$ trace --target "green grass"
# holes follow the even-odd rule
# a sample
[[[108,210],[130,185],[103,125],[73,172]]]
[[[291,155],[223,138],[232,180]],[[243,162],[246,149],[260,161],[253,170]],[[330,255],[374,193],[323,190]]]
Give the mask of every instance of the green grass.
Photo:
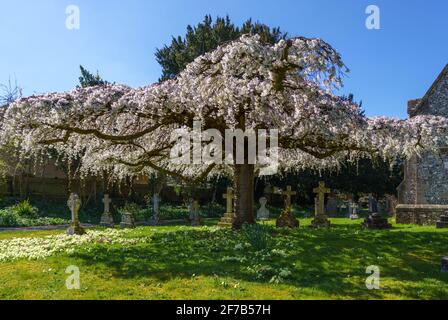
[[[447,239],[448,231],[427,227],[396,225],[390,231],[369,231],[360,229],[360,221],[351,221],[347,219],[332,219],[333,227],[328,230],[315,230],[308,228],[311,219],[301,219],[301,228],[292,231],[273,228],[273,221],[267,222],[268,243],[266,248],[257,252],[254,247],[246,244],[247,240],[243,233],[206,227],[198,228],[179,226],[151,227],[139,227],[125,236],[132,238],[150,237],[150,242],[123,245],[99,243],[88,245],[70,254],[63,253],[41,260],[32,261],[22,260],[0,263],[0,299],[7,299],[448,299],[448,275],[440,272],[440,258],[448,253]],[[366,269],[368,265],[378,265],[381,271],[381,289],[369,290],[365,287]],[[80,267],[81,290],[68,290],[65,286],[66,277],[65,270],[70,264]],[[0,239],[28,236],[41,237],[51,234],[58,234],[64,231],[41,231],[37,232],[0,233]],[[208,225],[215,225],[218,220],[207,220]],[[289,270],[283,277],[279,276],[284,269]]]

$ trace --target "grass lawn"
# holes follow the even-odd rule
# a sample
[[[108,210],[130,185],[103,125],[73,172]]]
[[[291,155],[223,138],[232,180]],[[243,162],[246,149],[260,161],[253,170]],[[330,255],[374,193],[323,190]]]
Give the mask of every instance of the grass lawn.
[[[111,241],[107,235],[93,241],[76,246],[74,250],[61,250],[49,256],[33,260],[4,258],[0,265],[0,299],[448,299],[448,275],[440,272],[440,258],[448,253],[448,231],[427,227],[396,225],[389,231],[367,231],[360,228],[360,222],[342,219],[332,219],[333,227],[328,230],[313,230],[307,227],[311,219],[301,219],[301,228],[294,230],[280,230],[267,225],[264,232],[238,233],[209,226],[198,228],[179,226],[153,227],[141,227],[123,232],[117,231],[121,240]],[[44,240],[46,236],[55,237],[64,231],[40,231],[36,232],[0,232],[0,253],[12,250],[10,244],[1,246],[16,237],[29,237],[25,241]],[[366,268],[371,265],[379,266],[381,273],[381,289],[368,291],[365,284]],[[81,289],[69,291],[64,284],[68,276],[64,271],[71,265],[79,266],[80,271]],[[218,220],[207,220],[207,224],[215,225]],[[47,243],[35,245],[45,250]]]

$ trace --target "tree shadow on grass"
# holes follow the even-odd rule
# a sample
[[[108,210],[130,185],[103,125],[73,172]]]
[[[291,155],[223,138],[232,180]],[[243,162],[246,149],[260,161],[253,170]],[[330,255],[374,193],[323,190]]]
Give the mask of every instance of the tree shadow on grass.
[[[285,279],[285,283],[296,288],[298,292],[291,292],[291,297],[299,296],[300,289],[312,288],[325,293],[330,297],[343,297],[355,299],[381,299],[384,295],[417,299],[424,297],[438,299],[448,299],[448,275],[440,273],[440,258],[447,254],[446,233],[426,232],[410,232],[400,228],[388,231],[376,231],[362,230],[358,225],[335,225],[329,230],[313,230],[306,227],[291,231],[272,229],[272,237],[268,248],[261,254],[250,249],[236,250],[234,245],[242,242],[241,234],[225,230],[211,233],[200,229],[187,232],[182,231],[154,234],[150,242],[128,246],[114,246],[98,245],[89,250],[75,253],[74,257],[80,258],[88,265],[100,264],[113,269],[115,278],[141,278],[148,277],[163,281],[175,278],[191,278],[193,274],[207,276],[228,277],[249,282],[265,284],[282,269],[287,268],[293,274]],[[371,274],[366,274],[366,268],[371,265],[379,266],[385,284],[383,290],[366,290],[365,279]],[[260,279],[260,275],[247,268],[256,269],[259,266],[269,266],[271,270]],[[283,255],[273,255],[271,249],[283,250]]]

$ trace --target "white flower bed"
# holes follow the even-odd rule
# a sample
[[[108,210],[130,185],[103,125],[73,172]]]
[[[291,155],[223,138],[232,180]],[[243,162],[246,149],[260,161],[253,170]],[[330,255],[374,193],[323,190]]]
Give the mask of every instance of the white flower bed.
[[[131,239],[123,237],[131,230],[121,230],[110,229],[101,231],[89,230],[86,234],[81,236],[55,235],[43,237],[29,238],[17,238],[0,241],[0,262],[21,259],[26,259],[30,260],[37,259],[41,259],[57,253],[72,253],[78,248],[87,244],[99,243],[118,244],[126,245],[147,242],[149,238],[145,237],[137,239]]]

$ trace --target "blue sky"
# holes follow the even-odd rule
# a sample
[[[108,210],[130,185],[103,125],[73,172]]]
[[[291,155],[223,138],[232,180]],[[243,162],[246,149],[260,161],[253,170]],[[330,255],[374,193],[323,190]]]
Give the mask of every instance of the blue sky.
[[[133,86],[141,86],[157,81],[161,71],[154,57],[155,49],[169,42],[172,35],[184,35],[186,25],[199,23],[205,14],[218,15],[229,15],[235,23],[240,24],[249,17],[272,26],[279,26],[292,36],[297,35],[322,38],[335,47],[342,55],[344,61],[351,71],[345,82],[344,92],[353,92],[357,100],[362,100],[367,114],[406,117],[406,101],[423,95],[448,61],[448,1],[444,0],[283,0],[272,1],[257,0],[198,1],[165,0],[161,1],[127,0],[0,0],[0,83],[5,83],[10,76],[17,78],[26,95],[45,92],[70,90],[77,85],[80,63],[92,71],[99,70],[104,79]],[[381,30],[368,30],[365,26],[366,15],[365,10],[369,4],[378,5],[381,15]],[[80,30],[69,30],[65,27],[66,7],[72,4],[80,8]]]

